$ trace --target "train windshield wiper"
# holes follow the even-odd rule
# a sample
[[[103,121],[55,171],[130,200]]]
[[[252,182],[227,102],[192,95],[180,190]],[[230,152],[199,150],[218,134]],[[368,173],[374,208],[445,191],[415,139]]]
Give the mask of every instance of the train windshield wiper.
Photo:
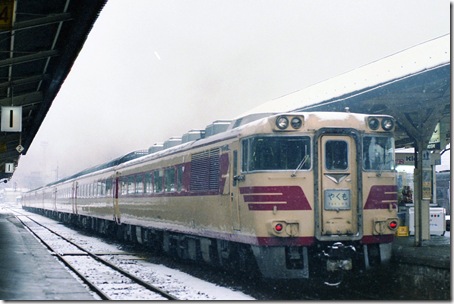
[[[297,167],[291,175],[291,177],[295,177],[296,176],[296,172],[302,168],[309,158],[309,156],[310,155],[306,154],[298,165]]]

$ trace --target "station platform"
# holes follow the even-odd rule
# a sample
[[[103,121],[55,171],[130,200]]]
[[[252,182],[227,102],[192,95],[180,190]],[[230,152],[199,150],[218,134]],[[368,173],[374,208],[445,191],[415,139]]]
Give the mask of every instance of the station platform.
[[[392,253],[394,262],[439,268],[450,269],[451,265],[451,241],[450,232],[448,231],[445,236],[435,235],[431,235],[429,240],[423,240],[421,246],[415,247],[415,236],[395,237],[393,244],[393,251]]]
[[[16,301],[29,300],[56,300],[60,301],[69,300],[96,300],[89,291],[74,277],[65,268],[56,258],[52,256],[46,248],[27,230],[23,226],[12,214],[4,213],[0,213],[0,300],[12,300]]]
[[[393,243],[393,249],[389,272],[385,274],[390,278],[388,282],[391,283],[388,290],[390,290],[389,299],[396,300],[427,300],[432,301],[436,300],[451,301],[452,297],[451,262],[451,235],[445,231],[445,235],[431,235],[429,240],[423,240],[420,246],[415,246],[415,236],[396,237]]]

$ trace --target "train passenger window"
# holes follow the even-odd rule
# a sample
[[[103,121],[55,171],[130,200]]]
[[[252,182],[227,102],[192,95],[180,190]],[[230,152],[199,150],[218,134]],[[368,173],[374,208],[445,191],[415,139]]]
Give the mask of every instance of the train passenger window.
[[[98,182],[98,197],[104,197],[105,195],[105,189],[106,185],[105,184],[105,180],[101,180],[99,181]]]
[[[186,190],[185,188],[184,190],[183,179],[184,167],[185,166],[181,165],[177,167],[177,190],[178,192]]]
[[[165,191],[168,192],[173,192],[176,190],[175,185],[175,168],[173,167],[169,168],[166,168],[165,171]]]
[[[106,182],[106,196],[110,197],[113,196],[112,191],[112,181],[111,179],[107,179]]]
[[[325,145],[325,166],[327,170],[346,170],[348,167],[348,144],[346,141],[336,140],[328,140]]]
[[[155,193],[159,193],[162,192],[163,188],[163,184],[162,179],[163,174],[162,170],[157,170],[155,171],[154,172],[154,191]]]
[[[311,153],[310,138],[306,136],[302,137],[274,136],[262,136],[258,137],[255,137],[244,140],[242,146],[243,150],[242,165],[243,172],[257,171],[262,170],[309,170],[311,166]]]
[[[139,175],[137,175],[136,178],[135,193],[138,194],[142,194],[144,189],[144,182],[143,175],[141,174]]]
[[[363,168],[366,170],[393,170],[395,165],[394,154],[394,142],[392,137],[382,136],[364,136],[363,141]]]
[[[145,187],[144,192],[147,193],[153,193],[152,175],[151,173],[146,173],[144,177],[144,181]]]
[[[134,194],[135,192],[135,176],[129,176],[127,182],[127,193],[130,194]]]
[[[127,195],[127,178],[121,178],[120,189],[121,191],[121,195]]]

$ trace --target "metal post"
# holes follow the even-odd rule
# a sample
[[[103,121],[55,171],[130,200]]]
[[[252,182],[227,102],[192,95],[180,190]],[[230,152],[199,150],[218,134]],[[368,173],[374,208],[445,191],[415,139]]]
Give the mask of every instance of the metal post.
[[[415,154],[416,158],[415,161],[414,182],[415,188],[414,195],[415,217],[415,246],[417,247],[422,246],[422,241],[430,239],[430,227],[429,223],[430,219],[430,200],[431,192],[430,190],[431,186],[427,187],[427,183],[431,184],[430,155],[425,155],[429,153],[424,148],[424,140],[418,140],[415,146]]]

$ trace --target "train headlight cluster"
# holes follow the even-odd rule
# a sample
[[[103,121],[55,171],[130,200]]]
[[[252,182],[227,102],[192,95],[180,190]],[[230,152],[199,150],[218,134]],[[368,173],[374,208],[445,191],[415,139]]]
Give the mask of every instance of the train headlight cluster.
[[[394,127],[394,121],[392,119],[388,118],[384,118],[381,123],[382,127],[385,131],[391,131]]]
[[[299,233],[299,224],[298,222],[282,220],[278,220],[276,221],[272,221],[268,223],[268,230],[271,235],[285,237],[290,237],[297,236]]]
[[[399,226],[397,220],[393,219],[389,220],[388,221],[388,228],[391,230],[396,230],[398,227]]]
[[[293,117],[291,120],[291,124],[292,128],[297,129],[301,128],[302,124],[302,119],[299,117]]]
[[[390,117],[368,117],[367,120],[367,124],[368,128],[374,131],[381,131],[379,130],[386,131],[393,131],[395,124],[394,120]]]
[[[277,128],[281,130],[286,130],[284,129],[288,128],[289,122],[287,118],[288,117],[282,116],[278,116],[276,120],[276,124]]]
[[[397,218],[376,218],[375,217],[373,226],[374,228],[374,235],[378,235],[389,234],[395,233],[395,232],[399,226],[399,219]]]
[[[283,228],[284,230],[284,225],[281,223],[276,223],[274,226],[274,230],[277,232],[282,232]]]
[[[369,118],[368,123],[369,128],[372,130],[377,130],[379,128],[380,124],[379,120],[377,118],[373,117],[371,118]]]
[[[276,118],[275,123],[276,126],[279,131],[294,131],[300,129],[303,125],[303,116],[283,115],[281,115]]]

